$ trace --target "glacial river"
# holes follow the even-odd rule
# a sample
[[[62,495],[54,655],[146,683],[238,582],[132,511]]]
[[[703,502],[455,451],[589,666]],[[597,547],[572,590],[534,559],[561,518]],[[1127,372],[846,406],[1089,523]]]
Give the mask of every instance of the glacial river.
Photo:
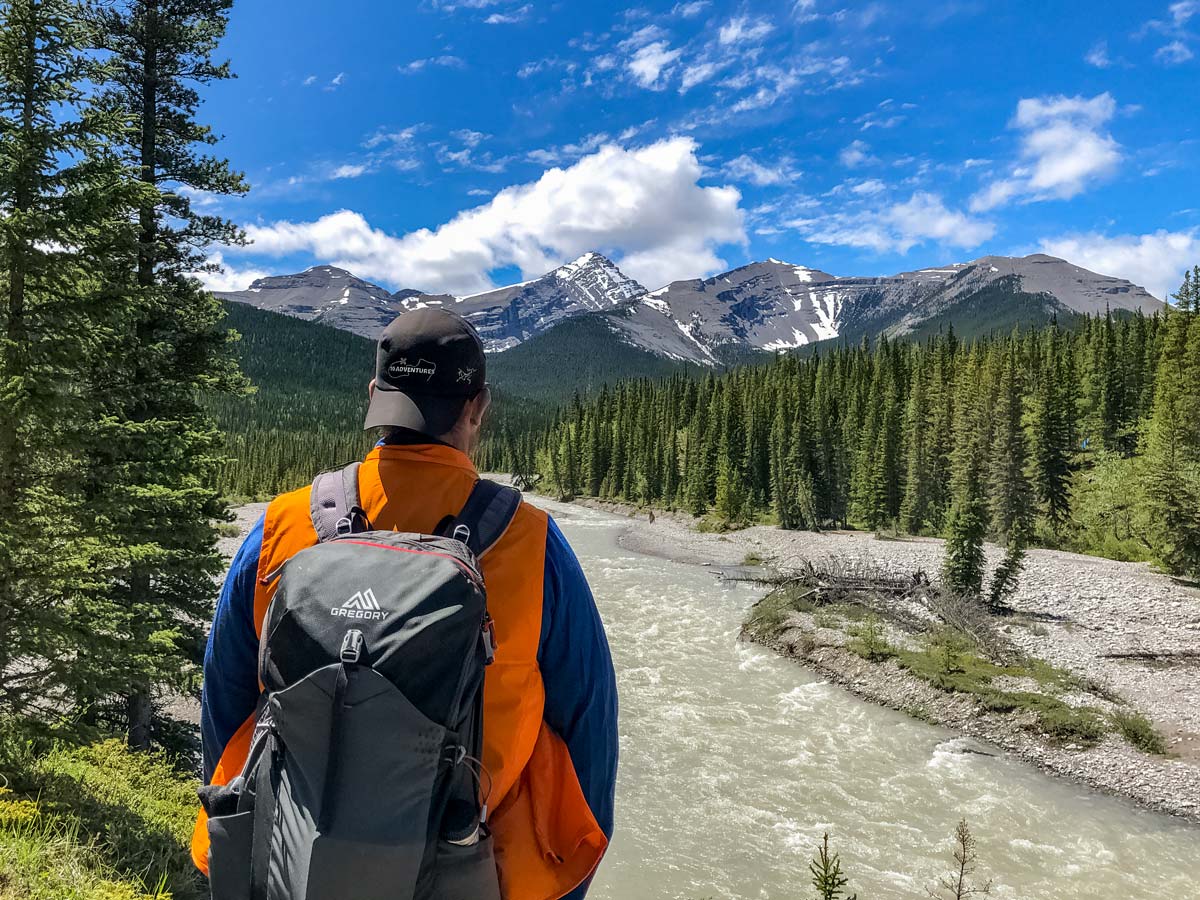
[[[951,866],[951,838],[958,819],[966,816],[978,841],[982,874],[996,879],[991,896],[1000,900],[1189,900],[1200,897],[1200,830],[1040,773],[1016,760],[961,752],[966,745],[946,732],[861,701],[794,664],[737,640],[739,624],[761,592],[750,585],[719,582],[712,571],[627,552],[616,544],[623,520],[585,508],[548,504],[578,554],[593,586],[613,650],[621,698],[621,758],[615,841],[595,880],[590,900],[650,900],[654,898],[764,898],[794,900],[811,897],[806,864],[826,830],[860,900],[918,900]]]

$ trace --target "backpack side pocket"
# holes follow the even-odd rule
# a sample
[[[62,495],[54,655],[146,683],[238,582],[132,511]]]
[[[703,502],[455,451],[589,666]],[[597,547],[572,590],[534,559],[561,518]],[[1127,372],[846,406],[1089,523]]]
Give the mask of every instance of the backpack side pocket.
[[[210,864],[209,879],[212,900],[249,900],[251,893],[251,860],[254,824],[254,810],[210,818],[207,825],[210,842]]]

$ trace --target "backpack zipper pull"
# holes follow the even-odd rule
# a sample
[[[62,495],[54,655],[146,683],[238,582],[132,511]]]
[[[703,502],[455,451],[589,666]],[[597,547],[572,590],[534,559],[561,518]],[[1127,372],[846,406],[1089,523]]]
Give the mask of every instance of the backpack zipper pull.
[[[482,626],[482,640],[486,657],[486,665],[491,665],[494,661],[497,647],[494,622],[490,614],[486,614]]]

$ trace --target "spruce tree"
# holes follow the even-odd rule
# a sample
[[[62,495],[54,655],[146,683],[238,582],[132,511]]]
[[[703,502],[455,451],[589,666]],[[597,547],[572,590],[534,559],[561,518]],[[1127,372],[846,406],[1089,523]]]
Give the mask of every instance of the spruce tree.
[[[1167,316],[1157,372],[1153,409],[1144,441],[1143,484],[1151,512],[1152,531],[1151,542],[1158,560],[1168,571],[1178,574],[1200,574],[1200,400],[1200,314],[1192,311],[1198,287],[1189,274],[1177,296],[1179,308]]]
[[[108,339],[113,325],[103,304],[109,260],[134,238],[128,215],[137,196],[119,163],[106,150],[115,123],[96,109],[85,81],[90,65],[78,4],[68,0],[14,0],[0,4],[0,291],[0,556],[0,709],[27,717],[38,711],[37,725],[86,723],[92,698],[112,688],[126,669],[122,611],[105,592],[98,573],[112,546],[112,536],[91,526],[85,470],[88,449],[79,426],[93,415],[102,392],[91,377],[93,367],[113,361]]]
[[[990,453],[990,486],[991,530],[1000,543],[1007,546],[1013,533],[1027,534],[1029,526],[1031,487],[1025,471],[1027,460],[1026,442],[1023,418],[1023,394],[1017,344],[1015,336],[1005,354],[994,418],[995,428]]]
[[[1068,390],[1064,383],[1063,355],[1066,349],[1056,320],[1043,335],[1044,349],[1032,403],[1032,444],[1033,480],[1045,513],[1053,526],[1062,525],[1068,515],[1072,449],[1067,406]]]
[[[979,596],[982,590],[985,563],[983,543],[987,528],[987,509],[985,487],[985,455],[988,444],[986,422],[988,410],[983,398],[985,387],[984,369],[980,351],[976,349],[971,353],[970,363],[960,374],[957,408],[959,412],[953,461],[953,500],[948,520],[943,576],[950,589],[967,596]]]
[[[159,686],[184,689],[192,682],[214,593],[214,577],[223,566],[215,546],[214,522],[228,515],[215,483],[224,445],[203,402],[205,395],[242,388],[220,303],[190,274],[212,268],[205,255],[209,245],[241,241],[241,234],[231,222],[195,210],[191,198],[197,194],[236,195],[247,187],[226,161],[205,152],[218,138],[198,120],[199,87],[230,76],[228,66],[211,58],[225,30],[232,0],[130,0],[96,6],[92,21],[95,42],[104,55],[104,87],[97,102],[128,124],[117,149],[135,170],[147,197],[138,207],[138,244],[128,259],[123,328],[114,337],[122,362],[94,374],[106,386],[106,399],[89,434],[93,449],[92,491],[103,500],[95,515],[125,547],[121,557],[112,561],[107,576],[129,612],[128,627],[145,669],[154,673],[127,686],[125,715],[131,745],[145,748],[151,741],[152,702]]]
[[[914,374],[904,418],[904,445],[906,449],[907,467],[904,495],[900,511],[901,527],[909,534],[920,534],[931,524],[933,517],[933,487],[931,480],[930,453],[931,449],[930,410],[927,373],[923,368]]]

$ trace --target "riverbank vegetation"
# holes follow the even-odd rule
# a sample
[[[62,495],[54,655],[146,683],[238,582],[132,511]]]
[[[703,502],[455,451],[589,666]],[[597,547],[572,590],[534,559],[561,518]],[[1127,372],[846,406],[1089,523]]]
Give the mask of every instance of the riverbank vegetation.
[[[979,598],[956,594],[930,582],[923,576],[896,578],[870,571],[822,571],[810,566],[798,573],[772,577],[773,589],[749,611],[743,630],[744,637],[807,659],[819,648],[818,631],[839,632],[834,644],[870,663],[890,666],[946,694],[968,698],[980,711],[1010,715],[1025,729],[1053,743],[1075,749],[1092,748],[1110,733],[1118,733],[1139,750],[1160,756],[1167,752],[1164,739],[1145,716],[1120,704],[1104,690],[1046,662],[1021,653],[1006,639],[997,620]]]
[[[489,465],[527,474],[561,497],[590,496],[687,511],[724,527],[771,519],[787,529],[858,528],[916,535],[946,535],[952,544],[946,575],[957,590],[989,595],[1000,604],[1028,543],[1130,559],[1151,559],[1177,575],[1200,573],[1200,276],[1189,273],[1174,305],[1159,315],[1091,318],[1075,331],[1055,325],[964,343],[951,330],[919,343],[889,340],[777,358],[773,363],[706,377],[627,381],[565,406],[543,431],[491,443]],[[1013,549],[1010,572],[983,586],[981,546],[986,537]]]

